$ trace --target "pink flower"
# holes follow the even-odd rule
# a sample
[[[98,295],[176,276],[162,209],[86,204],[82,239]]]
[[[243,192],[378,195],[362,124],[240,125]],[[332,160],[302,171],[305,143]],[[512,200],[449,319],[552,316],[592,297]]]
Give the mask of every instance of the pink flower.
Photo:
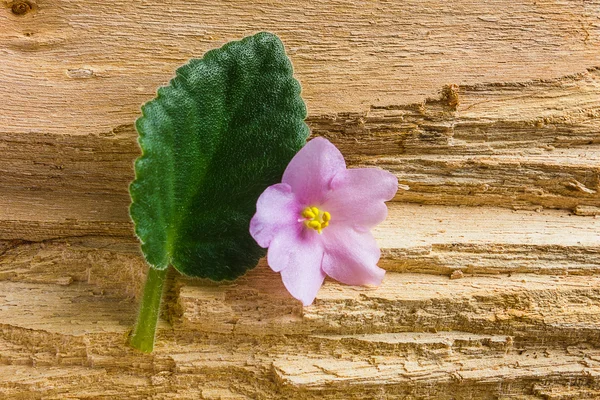
[[[257,211],[250,223],[250,233],[260,246],[268,249],[267,263],[276,272],[280,272],[284,284],[290,293],[305,305],[311,305],[326,275],[350,285],[379,285],[386,271],[377,266],[381,251],[369,230],[387,218],[387,208],[384,202],[392,199],[397,191],[398,182],[395,176],[384,170],[373,168],[347,169],[342,155],[334,145],[324,138],[315,138],[305,145],[294,157],[285,170],[281,183],[270,186],[262,193],[257,202]]]

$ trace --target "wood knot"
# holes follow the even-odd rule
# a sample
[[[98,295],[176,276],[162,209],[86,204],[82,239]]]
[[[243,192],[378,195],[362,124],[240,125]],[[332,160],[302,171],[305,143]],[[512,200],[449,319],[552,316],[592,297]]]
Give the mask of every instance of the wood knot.
[[[8,4],[11,9],[11,11],[14,15],[21,16],[22,16],[28,13],[29,13],[35,9],[35,4],[27,0],[18,0]]]
[[[443,87],[441,93],[441,100],[447,104],[451,109],[456,110],[456,109],[460,102],[459,95],[459,86],[455,84],[448,84]]]
[[[66,73],[71,78],[77,79],[81,79],[92,78],[94,75],[94,71],[90,69],[84,68],[77,68],[75,69],[68,69]]]

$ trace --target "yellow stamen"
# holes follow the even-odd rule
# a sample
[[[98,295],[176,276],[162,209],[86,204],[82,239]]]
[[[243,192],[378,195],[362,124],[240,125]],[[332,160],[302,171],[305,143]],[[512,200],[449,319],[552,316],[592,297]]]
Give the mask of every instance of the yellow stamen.
[[[314,206],[310,207],[306,207],[302,212],[301,215],[304,219],[304,224],[309,228],[315,230],[320,234],[322,233],[323,229],[329,226],[329,222],[331,221],[331,216],[329,212],[319,210],[319,208]]]
[[[316,215],[309,209],[305,209],[302,214],[303,217],[308,219],[312,219],[316,217]]]
[[[315,220],[312,220],[307,223],[308,227],[309,227],[313,229],[317,230],[321,228],[321,224],[320,222]]]

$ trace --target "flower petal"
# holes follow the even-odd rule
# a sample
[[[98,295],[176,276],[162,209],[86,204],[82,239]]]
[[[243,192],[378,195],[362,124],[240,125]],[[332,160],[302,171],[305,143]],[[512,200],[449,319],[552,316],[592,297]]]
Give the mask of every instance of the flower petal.
[[[311,233],[304,229],[301,223],[296,222],[296,225],[281,229],[275,236],[271,242],[268,251],[267,260],[269,265],[274,272],[279,272],[288,267],[298,264],[302,264],[306,261],[310,261],[313,254],[320,252],[322,258],[322,246],[315,236],[310,234]],[[319,266],[321,259],[319,258]]]
[[[292,296],[300,300],[305,305],[310,305],[314,299],[325,278],[325,274],[321,268],[321,264],[323,256],[323,247],[315,232],[310,232],[301,227],[297,229],[284,229],[279,232],[272,241],[268,251],[268,264],[276,272],[281,272],[282,279],[284,284]]]
[[[292,159],[286,169],[283,175],[282,182],[290,185],[293,191],[302,205],[307,206],[314,205],[321,201],[324,196],[329,190],[329,186],[331,179],[338,173],[346,169],[344,158],[338,149],[326,139],[317,137],[306,144]]]
[[[332,218],[331,224],[343,222],[352,226],[367,230],[382,222],[387,217],[387,207],[384,202],[392,199],[397,192],[398,184],[396,176],[384,170],[376,168],[360,168],[342,171],[335,175],[331,182],[331,189],[322,207],[331,214]]]
[[[303,266],[300,265],[287,268],[281,271],[282,280],[285,286],[292,296],[302,302],[305,307],[312,304],[326,276],[321,267],[321,260],[315,263],[308,263]],[[321,257],[324,255],[321,251]],[[316,258],[312,261],[317,261]]]
[[[298,204],[290,186],[286,184],[277,184],[269,187],[262,193],[257,202],[257,210],[250,223],[250,234],[262,248],[268,247],[275,236],[279,231],[285,227],[298,224],[298,217],[300,214],[300,205]]]
[[[322,266],[325,273],[336,280],[349,285],[380,285],[386,271],[376,265],[380,257],[380,250],[372,234],[367,231],[359,231],[349,227],[331,225],[322,234],[325,250]]]

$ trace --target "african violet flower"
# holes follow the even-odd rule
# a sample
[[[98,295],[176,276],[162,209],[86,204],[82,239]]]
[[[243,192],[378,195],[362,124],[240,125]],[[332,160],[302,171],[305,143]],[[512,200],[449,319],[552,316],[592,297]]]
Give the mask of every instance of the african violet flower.
[[[398,183],[395,176],[384,170],[373,168],[347,169],[342,155],[334,145],[324,138],[314,138],[299,151],[286,168],[281,183],[270,186],[262,193],[257,202],[257,211],[250,223],[250,233],[260,246],[268,249],[267,264],[276,272],[280,272],[284,284],[290,293],[305,305],[312,303],[326,275],[348,285],[379,285],[386,271],[377,266],[381,251],[369,230],[387,217],[387,208],[384,202],[392,199],[397,190]]]

